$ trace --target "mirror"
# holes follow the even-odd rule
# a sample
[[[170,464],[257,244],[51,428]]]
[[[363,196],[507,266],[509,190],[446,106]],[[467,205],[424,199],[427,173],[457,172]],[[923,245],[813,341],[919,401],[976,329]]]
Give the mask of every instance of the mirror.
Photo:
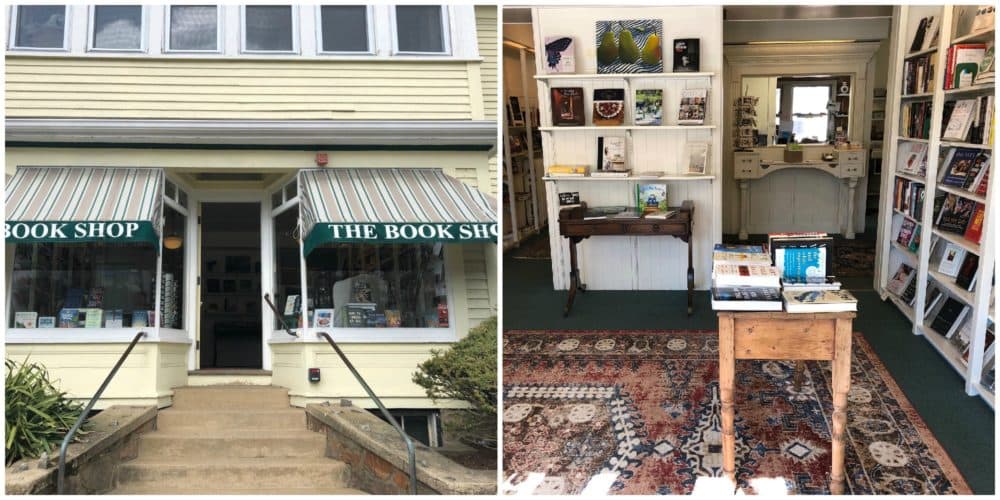
[[[756,117],[757,127],[755,146],[782,145],[790,143],[805,144],[834,144],[847,141],[850,119],[852,80],[850,75],[806,75],[780,76],[749,76],[742,79],[743,94],[757,97]]]

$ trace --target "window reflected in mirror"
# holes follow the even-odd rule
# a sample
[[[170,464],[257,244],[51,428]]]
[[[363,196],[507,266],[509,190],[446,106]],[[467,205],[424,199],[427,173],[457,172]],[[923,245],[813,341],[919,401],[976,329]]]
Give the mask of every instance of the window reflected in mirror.
[[[743,77],[742,85],[744,93],[758,98],[756,113],[757,118],[756,147],[790,144],[834,144],[845,141],[849,136],[849,124],[852,84],[852,78],[848,75],[798,75],[794,76],[761,76]]]

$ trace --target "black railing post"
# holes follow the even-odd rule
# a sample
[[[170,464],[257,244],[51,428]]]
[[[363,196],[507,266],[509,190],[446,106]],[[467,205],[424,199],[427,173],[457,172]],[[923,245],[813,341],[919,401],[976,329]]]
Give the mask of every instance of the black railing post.
[[[75,423],[65,437],[61,444],[58,465],[57,494],[64,494],[65,488],[65,463],[68,446],[75,434],[80,428],[95,404],[134,347],[141,338],[146,336],[146,332],[139,331],[135,336],[125,351],[118,360],[95,394],[90,400]]]
[[[270,295],[265,293],[264,296],[264,300],[272,310],[278,320],[281,324],[286,333],[291,336],[297,337],[298,335],[290,329],[284,320],[281,314],[271,300]]]

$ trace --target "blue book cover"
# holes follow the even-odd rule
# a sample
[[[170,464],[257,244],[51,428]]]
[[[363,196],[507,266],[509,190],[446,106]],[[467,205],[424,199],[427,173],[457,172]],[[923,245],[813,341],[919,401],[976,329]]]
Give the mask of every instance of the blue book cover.
[[[822,247],[814,248],[787,248],[779,249],[776,256],[776,266],[782,270],[782,276],[796,279],[812,277],[826,277],[826,271],[825,267],[826,259],[826,248]]]
[[[962,188],[980,151],[974,149],[956,148],[951,156],[947,169],[941,183],[950,186]]]
[[[76,308],[64,308],[60,310],[58,318],[58,328],[75,328],[79,326],[78,323],[79,310]]]
[[[758,253],[762,254],[765,253],[763,245],[730,244],[716,243],[714,249],[715,252],[740,253]]]

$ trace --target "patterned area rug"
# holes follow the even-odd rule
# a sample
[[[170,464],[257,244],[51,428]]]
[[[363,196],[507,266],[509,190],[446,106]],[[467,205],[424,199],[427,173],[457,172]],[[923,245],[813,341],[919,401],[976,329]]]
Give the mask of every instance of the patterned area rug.
[[[513,489],[530,480],[535,494],[576,494],[584,490],[626,494],[689,494],[699,478],[722,476],[720,407],[718,383],[718,335],[711,331],[560,332],[508,331],[503,334],[504,367],[503,454],[505,482]],[[829,494],[831,398],[829,362],[807,362],[805,380],[797,392],[792,381],[794,362],[738,361],[736,391],[737,477],[740,487],[752,493],[751,480],[781,478],[790,494]],[[970,488],[859,333],[854,335],[846,460],[847,492],[854,494],[971,494]]]

